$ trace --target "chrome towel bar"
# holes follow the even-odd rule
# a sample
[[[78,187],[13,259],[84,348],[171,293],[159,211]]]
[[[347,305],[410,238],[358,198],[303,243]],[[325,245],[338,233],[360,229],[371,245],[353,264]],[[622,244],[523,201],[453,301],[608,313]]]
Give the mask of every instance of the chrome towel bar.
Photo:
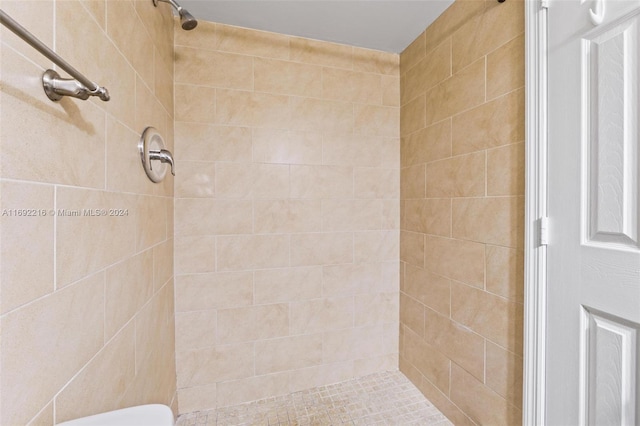
[[[56,101],[60,100],[64,96],[70,96],[84,100],[88,99],[91,96],[98,96],[102,101],[107,101],[111,98],[106,87],[101,87],[87,78],[32,34],[0,9],[0,22],[6,27],[19,37],[61,68],[63,70],[73,77],[73,79],[62,79],[55,71],[50,69],[45,72],[42,78],[44,90],[49,99]]]

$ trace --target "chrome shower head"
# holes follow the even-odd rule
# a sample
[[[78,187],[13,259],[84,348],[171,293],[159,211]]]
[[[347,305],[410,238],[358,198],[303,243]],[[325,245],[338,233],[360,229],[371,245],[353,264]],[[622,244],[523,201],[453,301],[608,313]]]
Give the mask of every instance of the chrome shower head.
[[[194,29],[197,25],[198,23],[196,19],[185,9],[179,7],[178,12],[180,16],[181,25],[182,29],[186,30],[190,30]]]
[[[178,3],[173,0],[151,0],[156,8],[158,6],[158,2],[163,2],[168,3],[174,8],[175,8],[179,15],[180,16],[181,26],[184,30],[191,30],[195,28],[198,23],[194,16],[190,14],[187,10],[181,7]]]

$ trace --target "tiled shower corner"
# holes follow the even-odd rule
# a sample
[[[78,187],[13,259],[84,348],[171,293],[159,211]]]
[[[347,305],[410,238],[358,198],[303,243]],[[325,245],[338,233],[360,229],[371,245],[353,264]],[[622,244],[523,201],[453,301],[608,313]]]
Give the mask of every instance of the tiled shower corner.
[[[262,425],[266,426],[313,425],[323,426],[336,425],[384,425],[447,426],[452,425],[446,417],[426,399],[414,385],[400,372],[395,371],[374,374],[334,384],[312,388],[282,396],[265,399],[249,403],[180,415],[176,426],[217,426]]]

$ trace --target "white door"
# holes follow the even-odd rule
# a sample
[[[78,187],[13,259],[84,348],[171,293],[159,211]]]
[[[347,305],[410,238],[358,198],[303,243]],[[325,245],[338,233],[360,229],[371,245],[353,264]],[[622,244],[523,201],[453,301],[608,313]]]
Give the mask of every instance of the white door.
[[[547,425],[640,425],[640,174],[639,124],[640,110],[640,1],[600,0],[550,0],[548,13],[549,127],[548,200],[550,232],[548,255],[546,378],[546,399]]]

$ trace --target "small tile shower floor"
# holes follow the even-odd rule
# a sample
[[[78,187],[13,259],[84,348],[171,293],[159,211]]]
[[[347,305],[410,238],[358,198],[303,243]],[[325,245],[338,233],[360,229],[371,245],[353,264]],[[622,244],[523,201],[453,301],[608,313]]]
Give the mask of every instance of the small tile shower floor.
[[[318,426],[343,425],[442,426],[452,425],[443,414],[438,411],[402,373],[397,371],[374,374],[335,384],[313,388],[283,396],[275,397],[239,405],[181,415],[178,419],[177,426],[209,426],[262,425],[266,426],[301,425]]]

